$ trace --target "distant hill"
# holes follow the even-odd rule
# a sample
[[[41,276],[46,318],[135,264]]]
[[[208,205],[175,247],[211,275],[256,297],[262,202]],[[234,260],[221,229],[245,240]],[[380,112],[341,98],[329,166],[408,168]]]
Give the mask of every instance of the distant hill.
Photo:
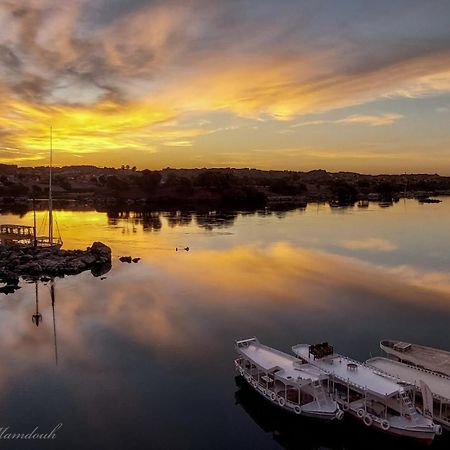
[[[359,200],[372,199],[387,202],[406,196],[426,197],[430,195],[450,195],[450,178],[436,174],[403,174],[393,175],[383,174],[373,175],[342,171],[330,172],[320,169],[305,172],[285,170],[264,170],[249,168],[206,168],[184,169],[167,168],[160,170],[138,170],[134,167],[124,166],[119,168],[77,165],[53,168],[54,196],[58,198],[98,205],[146,205],[150,207],[162,207],[195,208],[200,206],[218,208],[238,208],[259,207],[267,205],[302,205],[309,201],[329,201],[339,205],[350,205]],[[0,197],[5,202],[15,202],[17,198],[46,198],[49,172],[47,167],[20,167],[2,164],[0,168]]]

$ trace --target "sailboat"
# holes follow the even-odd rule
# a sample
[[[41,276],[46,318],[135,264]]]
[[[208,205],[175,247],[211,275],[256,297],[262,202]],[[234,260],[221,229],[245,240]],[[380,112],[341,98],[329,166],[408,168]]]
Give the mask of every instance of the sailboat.
[[[63,242],[60,236],[55,236],[54,229],[53,201],[52,194],[52,169],[53,147],[52,127],[50,127],[50,150],[49,166],[48,209],[48,235],[41,236],[37,236],[36,211],[35,205],[33,199],[34,221],[33,226],[12,224],[0,224],[0,245],[9,246],[26,246],[59,248],[62,246]]]
[[[55,238],[54,229],[53,202],[52,189],[52,174],[53,152],[53,135],[52,128],[50,125],[50,143],[49,170],[49,174],[48,217],[48,236],[36,236],[36,215],[34,210],[34,246],[45,247],[54,247],[59,248],[62,246],[63,242],[60,236],[56,237]]]

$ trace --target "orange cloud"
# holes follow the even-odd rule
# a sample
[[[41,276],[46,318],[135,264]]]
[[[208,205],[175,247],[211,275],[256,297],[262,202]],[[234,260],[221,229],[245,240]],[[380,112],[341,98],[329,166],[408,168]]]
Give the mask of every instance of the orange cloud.
[[[194,112],[205,115],[215,112],[226,112],[237,118],[249,118],[260,123],[290,120],[300,115],[325,112],[384,98],[419,97],[450,92],[450,51],[444,46],[431,43],[430,51],[403,52],[399,49],[380,50],[376,61],[372,61],[358,46],[352,46],[339,30],[334,30],[336,37],[328,36],[331,45],[322,45],[296,25],[306,18],[300,9],[280,16],[278,25],[272,21],[272,13],[253,18],[253,9],[231,21],[236,12],[231,5],[209,4],[197,0],[191,3],[174,2],[145,6],[131,2],[127,13],[109,11],[102,2],[97,7],[81,0],[60,1],[3,2],[0,8],[0,91],[3,101],[0,107],[0,126],[4,132],[0,140],[0,161],[16,160],[10,148],[22,153],[17,161],[38,160],[45,154],[48,124],[52,123],[55,129],[55,143],[63,160],[71,155],[120,153],[125,150],[153,152],[169,147],[195,147],[197,139],[213,131],[207,127],[187,127],[175,130],[160,125]],[[392,124],[402,117],[398,114],[359,114],[340,119],[339,124],[355,123],[377,126]],[[305,124],[321,124],[329,121],[313,120]],[[298,28],[296,33],[286,31]]]
[[[394,124],[397,120],[401,119],[403,116],[399,114],[389,113],[384,114],[356,114],[345,117],[341,119],[333,120],[315,120],[303,122],[298,123],[291,125],[291,128],[296,128],[300,127],[328,124],[360,124],[372,126],[379,126],[390,125]]]

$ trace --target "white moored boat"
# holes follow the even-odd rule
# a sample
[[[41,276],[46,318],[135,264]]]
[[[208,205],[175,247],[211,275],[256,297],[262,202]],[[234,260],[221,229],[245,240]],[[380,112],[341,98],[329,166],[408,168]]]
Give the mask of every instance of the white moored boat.
[[[382,340],[380,343],[380,348],[389,355],[393,356],[401,361],[435,372],[445,375],[450,377],[450,352],[443,350],[395,340]]]
[[[328,377],[321,371],[311,365],[301,363],[297,358],[261,344],[256,338],[235,341],[235,347],[239,355],[235,362],[236,369],[259,394],[275,403],[282,408],[298,415],[303,415],[327,420],[342,419],[343,413],[336,402],[329,395],[324,384],[328,382]]]
[[[436,435],[442,433],[442,426],[434,424],[432,420],[418,412],[412,401],[411,393],[412,389],[401,385],[393,378],[373,368],[341,355],[334,353],[333,347],[326,343],[314,345],[300,344],[293,347],[293,352],[303,361],[320,369],[330,377],[330,392],[341,406],[343,410],[360,420],[367,426],[394,435],[412,438],[423,442],[430,443]]]
[[[440,424],[446,429],[450,431],[450,377],[415,366],[408,365],[401,362],[381,357],[377,357],[369,359],[365,363],[399,380],[399,382],[414,385],[416,398],[423,404],[424,400],[421,382],[425,382],[430,389],[432,394],[432,407],[430,404],[430,411],[435,422]],[[427,409],[423,406],[422,410]]]

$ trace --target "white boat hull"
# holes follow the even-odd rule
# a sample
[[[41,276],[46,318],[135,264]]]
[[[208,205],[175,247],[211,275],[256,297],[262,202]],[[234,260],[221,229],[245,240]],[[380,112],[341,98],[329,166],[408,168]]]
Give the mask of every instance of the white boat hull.
[[[364,421],[362,417],[358,416],[357,411],[351,409],[345,412],[366,426],[379,432],[398,437],[410,438],[421,442],[427,444],[431,444],[435,436],[435,431],[429,428],[419,429],[416,427],[414,428],[400,427],[394,425],[390,425],[388,429],[383,428],[381,420],[372,419],[371,424],[367,425]]]
[[[325,411],[318,409],[313,409],[312,404],[302,405],[291,404],[290,402],[280,402],[281,397],[277,396],[274,391],[265,389],[264,387],[260,385],[239,365],[238,360],[235,361],[236,370],[249,385],[251,388],[264,398],[280,408],[292,414],[317,419],[324,421],[331,421],[337,419],[342,419],[344,414],[339,408],[332,412]],[[300,411],[296,407],[300,407]]]

